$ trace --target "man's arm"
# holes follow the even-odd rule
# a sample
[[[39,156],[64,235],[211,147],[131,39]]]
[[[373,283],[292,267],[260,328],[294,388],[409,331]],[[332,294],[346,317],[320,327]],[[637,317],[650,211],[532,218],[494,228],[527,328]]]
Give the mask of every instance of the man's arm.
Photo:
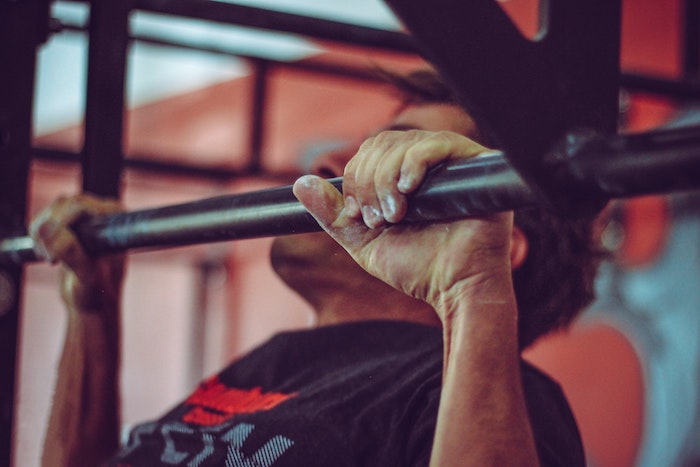
[[[66,337],[58,369],[58,377],[42,455],[42,466],[95,466],[117,450],[119,438],[119,383],[120,299],[124,268],[124,259],[121,255],[98,259],[88,258],[69,227],[82,216],[109,213],[118,210],[117,203],[98,200],[85,194],[72,198],[58,200],[34,219],[31,230],[39,253],[54,262],[60,262],[61,294],[68,313]]]
[[[453,222],[405,226],[398,223],[406,212],[406,195],[416,189],[429,167],[451,157],[472,157],[486,149],[455,133],[404,132],[385,132],[365,142],[346,168],[342,195],[325,181],[315,177],[304,177],[295,184],[294,193],[328,233],[338,241],[363,268],[399,290],[432,305],[442,321],[445,340],[445,369],[431,465],[511,465],[534,466],[538,463],[535,445],[526,410],[521,381],[517,334],[517,311],[511,279],[510,248],[512,229],[512,212]]]
[[[538,462],[521,384],[520,363],[517,341],[517,310],[510,280],[510,271],[494,272],[470,283],[457,285],[439,306],[438,313],[442,316],[445,347],[445,368],[434,444],[431,459],[431,465],[454,465],[460,461],[468,465],[536,466]]]

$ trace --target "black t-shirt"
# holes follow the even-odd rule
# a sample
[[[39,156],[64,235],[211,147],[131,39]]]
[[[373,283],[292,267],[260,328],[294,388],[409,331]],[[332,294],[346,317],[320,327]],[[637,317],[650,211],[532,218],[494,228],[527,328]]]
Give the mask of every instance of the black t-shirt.
[[[442,373],[442,338],[440,329],[411,323],[394,321],[366,321],[279,334],[201,385],[188,399],[157,421],[137,426],[132,432],[128,444],[108,465],[117,466],[171,465],[184,466],[423,466],[428,464],[438,408]],[[523,362],[523,380],[538,448],[543,465],[584,466],[583,453],[576,425],[559,387],[541,372]]]

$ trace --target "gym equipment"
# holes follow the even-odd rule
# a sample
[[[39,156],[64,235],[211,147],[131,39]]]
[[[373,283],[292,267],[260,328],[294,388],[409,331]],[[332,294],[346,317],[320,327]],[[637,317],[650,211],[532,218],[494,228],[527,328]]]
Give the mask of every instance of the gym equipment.
[[[229,195],[176,205],[91,218],[77,224],[75,230],[87,252],[95,254],[141,248],[160,248],[232,240],[310,232],[321,229],[293,195],[291,185],[249,193]],[[578,196],[583,196],[592,191],[603,194],[607,199],[700,188],[700,126],[660,130],[641,134],[605,138],[573,133],[544,159],[553,176],[562,171],[590,188]],[[451,161],[435,168],[420,187],[409,199],[407,222],[439,221],[525,207],[546,202],[523,181],[502,152],[491,152],[472,159]],[[0,240],[0,261],[19,263],[36,260],[31,237],[16,237]],[[342,177],[330,180],[339,190],[342,186]]]

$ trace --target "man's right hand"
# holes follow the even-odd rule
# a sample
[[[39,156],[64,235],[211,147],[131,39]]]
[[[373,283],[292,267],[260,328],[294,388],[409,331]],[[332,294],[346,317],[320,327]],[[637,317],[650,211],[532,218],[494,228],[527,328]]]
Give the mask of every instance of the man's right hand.
[[[71,227],[83,217],[109,214],[120,210],[117,202],[84,194],[56,200],[33,220],[30,231],[38,255],[61,265],[61,294],[68,310],[67,331],[59,364],[52,408],[46,433],[42,458],[42,467],[54,467],[98,465],[118,449],[119,431],[119,393],[120,331],[119,321],[120,297],[125,264],[124,255],[93,257],[87,255]]]
[[[61,263],[61,295],[70,312],[84,312],[97,313],[116,309],[109,304],[117,302],[121,291],[125,265],[124,254],[108,255],[97,258],[89,256],[82,247],[75,233],[71,228],[79,220],[89,216],[110,214],[122,210],[116,201],[103,199],[87,194],[80,194],[70,197],[60,197],[33,219],[30,229],[30,234],[35,242],[37,255],[54,263]]]

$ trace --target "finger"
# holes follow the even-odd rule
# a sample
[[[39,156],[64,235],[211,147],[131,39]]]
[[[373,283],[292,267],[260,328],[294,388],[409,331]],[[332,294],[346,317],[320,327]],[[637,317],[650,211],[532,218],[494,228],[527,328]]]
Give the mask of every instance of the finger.
[[[74,256],[74,249],[66,247],[71,242],[79,243],[71,227],[83,217],[111,213],[121,209],[116,201],[100,199],[88,194],[82,194],[71,197],[61,197],[55,201],[34,218],[30,226],[30,234],[35,242],[35,249],[39,257],[53,261],[63,261],[67,252]],[[84,255],[80,255],[79,259],[83,259]]]
[[[372,137],[365,141],[360,147],[357,153],[347,165],[344,177],[348,176],[347,183],[344,178],[343,191],[346,201],[349,206],[348,213],[349,217],[357,218],[361,216],[366,225],[371,228],[377,227],[383,223],[379,202],[375,195],[371,161],[376,160],[377,153],[382,153],[385,143],[378,137]]]
[[[386,131],[375,136],[370,144],[363,147],[356,157],[358,162],[355,172],[355,195],[362,211],[362,216],[367,226],[371,228],[377,228],[388,220],[393,220],[397,211],[397,199],[393,196],[396,191],[392,187],[398,179],[397,175],[393,173],[400,165],[402,147],[407,139],[404,132]]]
[[[408,149],[402,163],[398,185],[398,190],[402,193],[407,194],[415,191],[423,180],[428,170],[438,164],[448,159],[461,157],[463,158],[475,156],[488,149],[469,139],[456,133],[441,131],[432,134]]]
[[[363,147],[367,142],[366,140],[360,147],[353,157],[348,161],[344,169],[343,178],[343,196],[345,201],[346,213],[349,217],[357,219],[361,217],[361,209],[355,197],[356,188],[355,181],[355,175],[359,158],[358,154],[362,153]]]
[[[344,206],[343,197],[333,186],[319,177],[312,175],[307,175],[298,179],[293,186],[293,193],[310,214],[314,217],[322,228],[327,229],[337,220]]]
[[[68,268],[74,272],[76,276],[83,280],[88,280],[93,279],[92,275],[94,274],[93,260],[88,256],[78,240],[71,231],[67,230],[59,235],[52,238],[51,242],[47,246],[52,255],[54,262],[60,261]]]
[[[343,197],[334,187],[324,180],[316,176],[306,175],[296,181],[293,187],[293,192],[300,202],[316,220],[323,229],[351,254],[363,245],[367,240],[369,229],[367,229],[362,220],[348,216]]]
[[[44,239],[45,237],[52,236],[54,233],[55,226],[51,224],[51,213],[48,208],[41,211],[32,221],[29,228],[29,234],[34,241],[34,251],[38,259],[49,261],[52,261],[51,255],[45,244]]]
[[[84,215],[82,207],[74,202],[72,198],[61,197],[40,213],[31,224],[30,229],[30,234],[35,241],[37,253],[43,258],[53,261],[62,260],[63,242],[70,241],[77,241],[73,233],[70,228],[76,221]],[[57,249],[56,245],[61,245]]]
[[[401,168],[407,147],[410,147],[411,139],[407,137],[408,141],[403,141],[396,144],[385,154],[378,160],[374,174],[374,187],[377,199],[378,199],[383,217],[388,223],[398,223],[404,216],[407,209],[407,203],[405,195],[398,190],[398,182]]]

